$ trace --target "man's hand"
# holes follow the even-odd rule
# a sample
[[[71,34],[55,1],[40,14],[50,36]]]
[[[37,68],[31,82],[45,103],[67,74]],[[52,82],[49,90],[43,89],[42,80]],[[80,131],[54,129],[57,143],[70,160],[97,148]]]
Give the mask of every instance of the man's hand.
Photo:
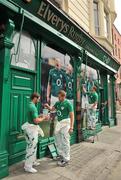
[[[41,118],[40,116],[37,118],[33,120],[35,124],[38,124],[43,121],[51,119],[50,118],[50,116],[48,115],[41,115]]]
[[[92,105],[91,109],[95,108],[97,106],[97,102],[96,102]]]
[[[49,115],[43,115],[44,120],[47,121],[51,118],[50,117]]]
[[[40,117],[39,118],[43,119],[43,122],[45,120],[49,120],[50,119],[50,115],[49,114],[47,115],[42,114],[38,116]]]
[[[45,103],[47,104],[44,104],[44,107],[48,109],[50,109],[50,108],[49,104]]]
[[[70,134],[73,133],[74,120],[74,112],[70,112],[70,127],[69,132]]]
[[[70,128],[68,132],[70,133],[68,134],[72,134],[73,132],[73,128]]]
[[[50,107],[52,106],[48,106],[50,105],[46,103],[44,106],[46,108],[51,111],[55,111],[56,110],[54,106]]]

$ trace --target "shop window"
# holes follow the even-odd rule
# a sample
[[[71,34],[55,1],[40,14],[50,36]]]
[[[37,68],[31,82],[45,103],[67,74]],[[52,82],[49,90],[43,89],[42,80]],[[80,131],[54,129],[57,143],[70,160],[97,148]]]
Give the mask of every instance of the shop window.
[[[117,40],[116,35],[115,33],[114,36],[115,40]]]
[[[115,49],[113,49],[113,55],[115,55]]]
[[[113,106],[112,108],[113,103],[112,92],[113,94],[112,90],[112,86],[109,74],[108,76],[108,102],[109,114],[109,118],[113,118]]]
[[[120,40],[118,38],[118,43],[120,46]]]
[[[19,32],[15,32],[13,36],[13,40],[14,46],[11,51],[11,65],[12,65],[23,68],[31,70],[35,70],[36,69],[36,65],[35,50],[35,45],[33,40],[30,35],[24,32],[24,34],[23,32],[20,39],[20,43],[19,40],[20,34]]]
[[[109,38],[109,16],[107,12],[105,10],[104,12],[104,29],[105,37],[108,38]]]
[[[99,15],[98,2],[94,1],[93,2],[93,6],[94,16],[94,20],[95,34],[98,35],[99,35],[100,31],[99,33]]]
[[[58,100],[58,92],[61,90],[65,90],[67,99],[68,99],[73,106],[74,92],[73,94],[74,86],[74,82],[73,69],[70,63],[70,58],[66,53],[66,55],[44,44],[42,46],[42,52],[41,57],[42,55],[42,59],[41,70],[42,68],[41,75],[41,101],[42,103],[41,112],[44,111],[45,109],[43,110],[44,104],[48,102],[52,107]],[[49,136],[53,136],[54,129],[54,125],[51,124],[57,120],[53,121],[55,119],[56,119],[54,114],[51,114],[51,119],[52,121],[47,122],[47,126],[43,123],[42,123],[44,131],[46,137]]]
[[[120,49],[118,47],[118,56],[120,60]]]
[[[117,57],[117,45],[115,43],[115,54]]]
[[[121,66],[119,69],[120,78],[121,80]]]
[[[77,79],[77,101],[79,105],[80,103],[81,111],[81,127],[84,128],[88,128],[89,123],[88,125],[89,120],[88,115],[88,111],[90,104],[92,104],[91,100],[92,92],[92,88],[95,87],[96,87],[96,92],[99,97],[99,84],[100,80],[98,79],[98,75],[96,70],[86,65],[82,64],[81,67],[80,71],[78,72]],[[96,113],[96,122],[100,121],[99,120],[99,102],[98,100],[98,104],[96,108],[97,108]]]

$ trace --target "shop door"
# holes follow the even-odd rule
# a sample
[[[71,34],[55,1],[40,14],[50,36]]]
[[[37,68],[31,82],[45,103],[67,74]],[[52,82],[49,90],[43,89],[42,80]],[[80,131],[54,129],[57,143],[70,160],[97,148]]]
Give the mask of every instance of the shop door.
[[[9,152],[9,164],[12,164],[23,159],[24,157],[26,145],[24,137],[22,133],[21,127],[24,122],[26,122],[26,112],[28,103],[30,100],[30,96],[32,92],[36,89],[36,83],[35,85],[36,75],[35,69],[36,63],[35,52],[33,42],[29,36],[25,34],[22,37],[20,46],[19,55],[17,57],[13,55],[11,62],[11,68],[9,82],[10,80],[10,100],[9,121],[9,148],[8,146]],[[19,35],[17,32],[13,40],[13,41],[17,41],[16,40]]]

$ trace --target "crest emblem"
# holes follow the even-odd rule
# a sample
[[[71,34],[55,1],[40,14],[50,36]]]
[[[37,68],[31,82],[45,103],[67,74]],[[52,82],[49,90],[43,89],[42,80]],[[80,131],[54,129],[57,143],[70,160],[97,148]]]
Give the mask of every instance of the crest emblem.
[[[62,105],[61,110],[64,110],[64,107]]]

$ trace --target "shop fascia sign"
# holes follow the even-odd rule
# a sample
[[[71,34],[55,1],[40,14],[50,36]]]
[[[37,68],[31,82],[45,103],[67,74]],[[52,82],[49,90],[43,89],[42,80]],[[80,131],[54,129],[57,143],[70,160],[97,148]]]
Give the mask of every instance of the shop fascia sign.
[[[61,33],[68,37],[68,38],[72,40],[76,43],[90,52],[98,58],[102,60],[105,64],[112,66],[115,68],[115,61],[112,65],[111,59],[108,55],[104,55],[104,51],[100,52],[100,49],[96,47],[95,48],[92,46],[92,42],[87,41],[89,40],[85,36],[83,32],[78,32],[74,26],[69,23],[68,22],[68,21],[61,18],[56,12],[52,10],[51,6],[45,1],[41,1],[40,5],[37,12],[37,15],[46,22],[57,30]],[[94,45],[94,42],[93,43]]]
[[[104,51],[89,37],[83,32],[79,29],[79,27],[73,24],[74,23],[70,20],[55,8],[46,0],[36,0],[36,2],[33,0],[31,0],[31,2],[26,4],[23,0],[20,1],[20,0],[16,2],[16,0],[11,0],[13,1],[19,5],[21,7],[22,7],[36,16],[58,31],[59,33],[64,35],[86,50],[93,54],[95,56],[100,60],[106,64],[117,70],[119,68],[117,63]]]
[[[42,19],[51,25],[61,33],[67,36],[72,39],[75,43],[79,44],[79,45],[85,42],[86,40],[78,33],[76,31],[73,25],[72,27],[67,21],[62,19],[59,15],[56,14],[56,12],[52,11],[50,4],[46,3],[48,2],[41,1],[40,7],[39,8],[37,12],[37,13],[41,19]]]

